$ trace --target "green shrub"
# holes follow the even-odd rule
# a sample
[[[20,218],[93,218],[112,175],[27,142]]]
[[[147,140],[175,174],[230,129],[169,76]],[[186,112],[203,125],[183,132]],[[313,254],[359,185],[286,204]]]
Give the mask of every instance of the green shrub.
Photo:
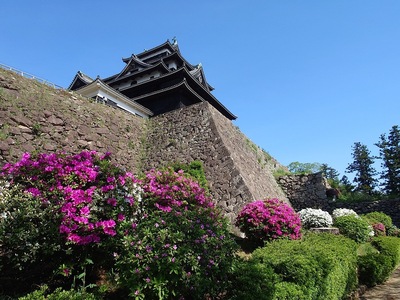
[[[252,259],[260,263],[272,268],[278,277],[278,282],[283,282],[295,284],[304,289],[305,295],[303,295],[310,299],[314,298],[317,293],[316,289],[319,285],[320,276],[319,274],[320,270],[317,262],[314,258],[311,253],[308,252],[304,244],[299,241],[278,240],[267,244],[262,248],[260,248],[253,252]],[[286,289],[282,289],[282,286],[280,289],[280,293],[285,294]]]
[[[392,267],[394,269],[400,262],[400,239],[396,237],[378,237],[373,239],[372,244],[380,253],[382,255],[388,256],[390,258]]]
[[[300,285],[297,284],[292,282],[280,282],[275,285],[276,291],[273,298],[275,300],[291,299],[302,300],[306,300],[311,299],[310,297],[306,296],[306,295]]]
[[[400,237],[400,230],[397,226],[393,225],[390,227],[385,229],[387,229],[387,235],[389,236]]]
[[[315,257],[324,273],[324,282],[322,285],[321,296],[328,295],[330,299],[340,299],[341,295],[346,295],[356,288],[358,282],[357,273],[357,244],[352,240],[346,237],[329,234],[309,234],[306,239],[306,241],[309,246],[309,251],[313,252]]]
[[[340,202],[353,203],[366,202],[370,202],[380,200],[382,199],[382,195],[378,194],[374,195],[370,195],[362,192],[345,192],[340,195],[338,199]]]
[[[371,221],[371,225],[375,223],[381,223],[386,227],[384,228],[389,228],[393,226],[392,219],[391,217],[386,214],[382,212],[372,212],[364,215],[364,217]]]
[[[370,287],[383,283],[389,276],[393,270],[392,266],[392,262],[390,257],[376,253],[371,253],[364,256],[360,256],[358,260],[358,264],[359,280],[360,284],[364,284]]]
[[[188,164],[180,163],[178,162],[170,164],[170,167],[172,167],[176,173],[180,170],[184,170],[185,175],[188,175],[200,184],[200,186],[207,190],[208,190],[208,182],[205,175],[203,164],[201,161],[197,160],[193,161]]]
[[[370,242],[366,242],[366,243],[359,244],[358,247],[357,252],[358,256],[362,256],[374,253],[379,253],[379,252]]]
[[[383,283],[390,275],[396,267],[400,262],[400,239],[396,237],[378,237],[373,239],[374,240],[370,243],[380,252],[376,253],[369,253],[363,256],[360,256],[358,260],[359,275],[360,283],[364,284],[368,286],[372,286]]]
[[[311,299],[341,299],[357,286],[357,277],[356,268],[357,264],[356,243],[342,236],[336,236],[328,234],[310,234],[305,237],[304,241],[296,241],[280,240],[266,244],[266,246],[253,252],[252,259],[258,262],[266,265],[272,267],[278,278],[274,299]]]
[[[40,289],[28,294],[23,297],[17,298],[20,300],[94,300],[99,299],[93,294],[83,291],[67,290],[68,291],[58,288],[53,292],[48,292],[48,287],[43,285]]]
[[[345,216],[341,216],[336,218],[334,222],[333,226],[339,228],[340,233],[349,238],[352,239],[358,243],[366,242],[370,238],[371,228],[368,222],[362,218],[356,216],[350,215]]]
[[[273,298],[275,287],[275,283],[277,279],[273,269],[269,266],[251,260],[249,261],[238,259],[235,263],[233,269],[231,283],[231,288],[228,292],[228,298],[232,300],[252,299],[269,300]]]
[[[0,187],[0,269],[1,273],[10,273],[14,271],[22,271],[27,272],[36,265],[48,265],[49,260],[55,262],[55,254],[60,252],[63,240],[58,231],[58,227],[56,224],[58,220],[55,208],[51,206],[45,206],[41,199],[23,191],[18,184],[10,187]]]

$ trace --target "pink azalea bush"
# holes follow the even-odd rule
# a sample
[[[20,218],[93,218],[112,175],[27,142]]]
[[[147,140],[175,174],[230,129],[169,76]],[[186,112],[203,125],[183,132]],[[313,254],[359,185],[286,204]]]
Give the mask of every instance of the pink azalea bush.
[[[122,252],[118,254],[116,265],[121,271],[121,283],[131,291],[131,296],[136,298],[145,297],[165,299],[203,299],[204,295],[215,296],[224,291],[228,282],[228,274],[231,267],[235,245],[230,236],[227,222],[220,212],[214,205],[204,190],[195,180],[185,177],[183,171],[175,172],[169,169],[162,171],[151,170],[146,176],[142,183],[143,193],[143,202],[137,222],[126,225]]]
[[[383,223],[377,222],[378,223],[374,223],[373,222],[372,227],[374,231],[374,235],[377,236],[386,236],[386,229],[384,224]]]
[[[213,203],[203,188],[194,180],[186,177],[182,171],[175,172],[171,169],[163,171],[152,170],[141,180],[111,164],[109,154],[101,155],[93,151],[84,151],[73,156],[61,153],[31,155],[26,152],[18,163],[4,165],[0,179],[8,181],[7,192],[0,192],[1,204],[5,203],[4,211],[0,211],[0,253],[9,253],[12,260],[1,257],[0,268],[3,271],[35,263],[39,265],[49,261],[58,264],[50,274],[58,269],[66,277],[86,278],[80,274],[86,274],[89,260],[93,272],[99,267],[112,269],[116,276],[118,286],[127,290],[131,297],[137,299],[150,298],[177,299],[181,298],[202,299],[206,294],[211,297],[219,294],[226,289],[227,279],[234,253],[234,243],[230,235],[227,221]],[[21,253],[27,253],[33,244],[40,245],[35,250],[35,255],[13,256],[15,249],[22,245]],[[47,245],[52,243],[51,250]],[[36,223],[31,227],[32,220]]]
[[[109,154],[100,157],[95,151],[84,151],[76,155],[68,155],[60,153],[46,154],[39,154],[33,158],[29,153],[25,153],[20,161],[14,164],[7,163],[2,170],[2,175],[10,180],[11,184],[20,184],[24,191],[41,200],[43,206],[50,206],[54,208],[55,217],[59,217],[59,232],[65,236],[68,242],[72,244],[83,245],[94,243],[98,243],[104,238],[115,236],[118,223],[124,218],[124,213],[129,212],[139,194],[137,185],[139,181],[130,173],[123,173],[119,169],[111,167],[108,160]]]
[[[260,242],[269,241],[282,238],[297,239],[301,239],[301,223],[299,215],[288,205],[275,198],[274,199],[258,200],[248,204],[243,207],[238,216],[235,223],[238,228],[245,233],[247,238],[256,242]]]
[[[119,246],[123,220],[134,218],[141,195],[140,182],[131,173],[125,172],[109,163],[110,154],[100,155],[93,151],[84,151],[75,155],[69,155],[62,153],[42,154],[32,155],[26,152],[16,164],[5,164],[2,169],[1,178],[9,182],[10,197],[1,197],[1,209],[13,215],[0,220],[0,252],[7,255],[0,257],[0,268],[2,272],[20,270],[29,278],[43,275],[39,273],[33,276],[29,272],[42,270],[50,276],[58,270],[70,280],[90,269],[93,273],[100,264],[105,268],[113,264],[113,253]],[[87,261],[93,261],[93,266],[87,268]]]

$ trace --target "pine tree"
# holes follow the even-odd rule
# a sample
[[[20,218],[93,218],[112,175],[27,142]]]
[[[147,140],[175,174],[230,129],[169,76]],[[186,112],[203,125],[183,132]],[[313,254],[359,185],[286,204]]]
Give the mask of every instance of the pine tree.
[[[325,163],[323,163],[322,165],[321,163],[320,171],[324,173],[324,175],[327,179],[336,180],[334,181],[339,181],[339,172],[335,169],[329,166]]]
[[[342,194],[346,194],[346,195],[352,192],[354,188],[353,186],[346,175],[343,175],[341,179],[340,180],[340,187]]]
[[[382,166],[383,170],[381,174],[381,178],[383,181],[384,190],[387,194],[392,195],[400,195],[400,130],[398,126],[394,125],[391,129],[387,138],[385,134],[381,134],[379,142],[375,144],[379,149],[380,153],[380,159],[382,159]]]
[[[339,188],[340,183],[339,178],[339,172],[335,169],[329,166],[325,163],[324,163],[320,165],[320,170],[324,175],[324,176],[327,180],[329,184],[332,188]]]
[[[374,190],[377,185],[377,180],[373,177],[377,174],[373,167],[374,159],[371,155],[366,145],[361,144],[360,142],[355,142],[352,148],[353,152],[352,155],[354,160],[346,169],[347,172],[350,173],[356,172],[353,182],[356,183],[355,191],[357,191],[371,195],[373,194]]]

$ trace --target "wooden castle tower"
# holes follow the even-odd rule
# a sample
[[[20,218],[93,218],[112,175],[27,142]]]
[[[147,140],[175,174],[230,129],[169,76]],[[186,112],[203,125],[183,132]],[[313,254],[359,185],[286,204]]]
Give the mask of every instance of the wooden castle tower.
[[[84,96],[100,100],[146,118],[162,114],[183,107],[202,102],[208,102],[230,121],[237,118],[232,113],[210,93],[214,88],[207,82],[202,65],[191,65],[181,54],[175,37],[172,42],[168,40],[164,43],[144,52],[121,59],[126,64],[119,73],[106,78],[99,78],[93,79],[79,71],[74,78],[68,89],[76,92]]]

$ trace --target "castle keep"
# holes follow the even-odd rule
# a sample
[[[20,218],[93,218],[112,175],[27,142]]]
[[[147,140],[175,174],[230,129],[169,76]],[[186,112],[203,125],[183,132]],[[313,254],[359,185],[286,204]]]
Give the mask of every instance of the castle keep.
[[[192,65],[182,57],[176,39],[172,43],[168,41],[151,49],[135,55],[121,59],[126,64],[119,73],[103,79],[98,78],[93,79],[81,72],[76,74],[68,89],[75,91],[84,96],[98,99],[144,117],[156,116],[180,108],[207,101],[223,115],[231,120],[237,118],[211,94],[213,87],[207,83],[202,64]]]

